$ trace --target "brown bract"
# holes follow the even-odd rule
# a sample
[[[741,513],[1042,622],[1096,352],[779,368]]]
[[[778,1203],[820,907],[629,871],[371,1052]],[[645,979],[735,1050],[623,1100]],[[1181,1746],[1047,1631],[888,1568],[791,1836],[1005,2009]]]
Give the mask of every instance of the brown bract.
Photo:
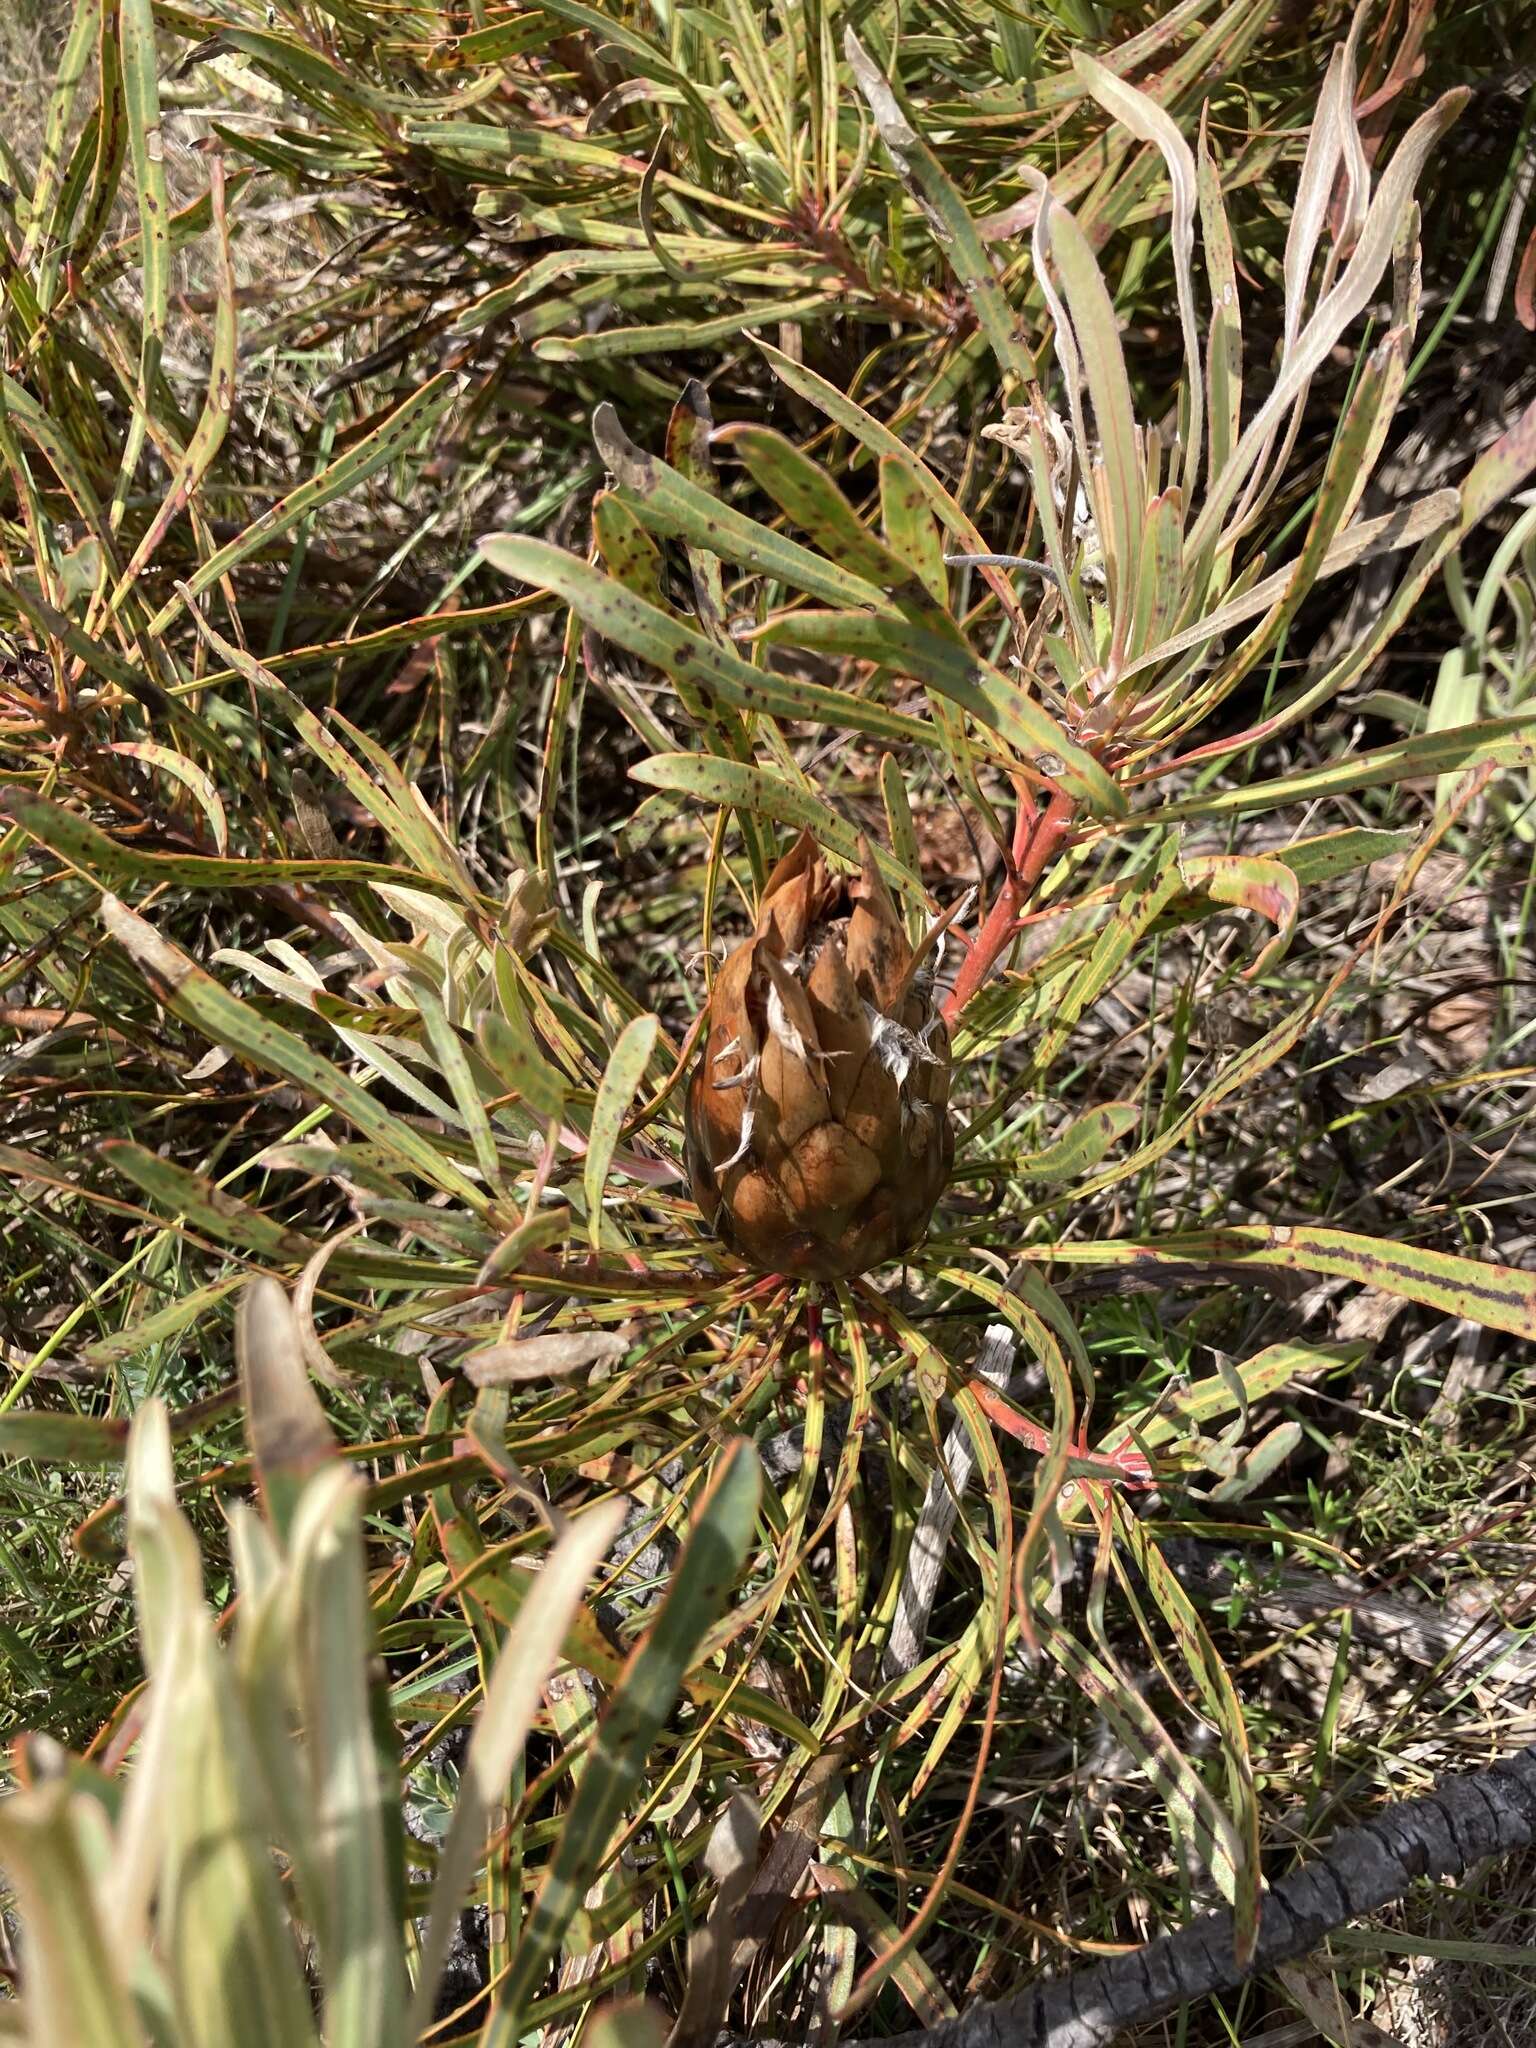
[[[851,878],[832,874],[808,831],[769,876],[755,932],[731,953],[714,984],[707,1035],[688,1097],[688,1164],[694,1196],[706,1220],[727,1244],[760,1270],[820,1280],[851,1277],[888,1261],[919,1242],[953,1163],[953,1133],[948,1112],[950,1069],[948,1036],[867,842],[861,841],[862,873]]]

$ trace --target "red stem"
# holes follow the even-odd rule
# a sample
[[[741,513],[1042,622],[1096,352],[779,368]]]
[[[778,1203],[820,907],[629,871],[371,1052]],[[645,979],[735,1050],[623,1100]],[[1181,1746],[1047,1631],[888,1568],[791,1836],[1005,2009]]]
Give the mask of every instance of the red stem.
[[[1044,870],[1070,833],[1073,800],[1059,791],[1052,796],[1043,814],[1035,814],[1033,804],[1021,806],[1015,837],[1012,871],[1007,874],[981,929],[967,951],[955,983],[942,1009],[946,1025],[951,1027],[1016,936],[1019,911]]]

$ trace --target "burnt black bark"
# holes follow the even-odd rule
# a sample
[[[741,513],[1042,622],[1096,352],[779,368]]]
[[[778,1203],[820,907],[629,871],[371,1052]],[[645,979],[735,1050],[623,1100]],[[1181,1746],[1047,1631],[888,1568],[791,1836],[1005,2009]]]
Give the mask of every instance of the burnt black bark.
[[[1106,2048],[1120,2033],[1177,2007],[1223,1991],[1314,1950],[1335,1928],[1369,1915],[1403,1895],[1418,1878],[1456,1878],[1482,1858],[1505,1855],[1536,1842],[1536,1749],[1528,1749],[1486,1769],[1443,1781],[1432,1794],[1386,1809],[1373,1820],[1341,1833],[1319,1857],[1276,1883],[1264,1895],[1256,1954],[1247,1969],[1236,1964],[1231,1913],[1214,1912],[1123,1957],[1038,1984],[1015,1998],[975,2008],[941,2027],[894,2036],[879,2048]]]

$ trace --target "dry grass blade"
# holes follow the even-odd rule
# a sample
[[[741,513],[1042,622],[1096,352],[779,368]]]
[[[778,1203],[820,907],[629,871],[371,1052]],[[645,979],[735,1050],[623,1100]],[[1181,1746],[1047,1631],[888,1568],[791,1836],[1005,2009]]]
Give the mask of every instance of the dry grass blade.
[[[597,1331],[563,1331],[492,1346],[470,1355],[465,1361],[465,1373],[475,1386],[514,1385],[545,1378],[563,1379],[598,1365],[612,1364],[629,1350],[628,1339],[616,1333]]]
[[[761,1817],[756,1804],[747,1794],[736,1794],[713,1828],[702,1860],[717,1888],[707,1918],[689,1942],[687,1981],[682,2004],[665,2048],[703,2048],[716,2037],[726,2014],[731,1987],[731,1967],[739,1915],[757,1872]]]
[[[941,1463],[932,1475],[910,1542],[895,1615],[881,1668],[886,1679],[902,1677],[916,1666],[922,1654],[948,1544],[959,1509],[960,1500],[974,1477],[976,1458],[969,1432],[958,1423],[945,1440]],[[977,1379],[1001,1391],[1009,1383],[1017,1348],[1005,1324],[988,1328],[974,1371]]]

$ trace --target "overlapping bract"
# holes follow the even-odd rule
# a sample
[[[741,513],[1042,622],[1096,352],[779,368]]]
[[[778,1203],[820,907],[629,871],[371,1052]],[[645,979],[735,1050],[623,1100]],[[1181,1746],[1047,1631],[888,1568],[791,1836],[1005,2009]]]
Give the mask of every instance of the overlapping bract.
[[[761,1270],[823,1280],[851,1277],[888,1261],[919,1242],[953,1164],[948,1034],[867,843],[858,876],[835,875],[807,832],[769,876],[755,932],[729,956],[714,986],[707,1035],[688,1100],[688,1163],[694,1195],[707,1221],[732,1248]]]

